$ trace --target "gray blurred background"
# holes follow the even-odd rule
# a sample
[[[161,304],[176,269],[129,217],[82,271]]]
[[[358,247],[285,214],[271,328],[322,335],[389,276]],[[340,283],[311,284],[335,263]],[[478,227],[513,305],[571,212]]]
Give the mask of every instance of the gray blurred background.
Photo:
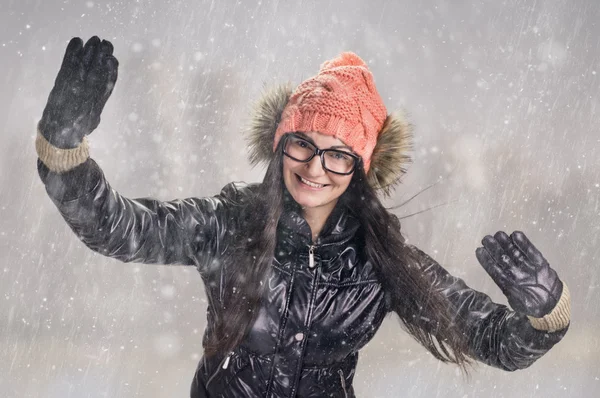
[[[402,0],[342,1],[138,1],[2,0],[0,26],[0,397],[185,397],[200,354],[206,304],[200,277],[193,268],[123,264],[90,252],[70,231],[47,196],[36,172],[34,142],[36,126],[70,38],[97,35],[113,42],[120,65],[119,79],[98,128],[90,137],[92,157],[99,163],[114,188],[130,198],[150,196],[165,200],[215,194],[230,180],[258,181],[265,170],[249,168],[242,134],[252,104],[267,86],[288,81],[295,84],[316,73],[321,62],[349,49],[367,60],[389,111],[405,107],[416,127],[414,161],[403,184],[385,204],[396,206],[435,182],[434,186],[394,212],[402,217],[421,212],[402,221],[406,236],[474,288],[487,292],[497,303],[507,301],[476,260],[474,251],[483,235],[501,230],[524,230],[572,289],[572,325],[564,340],[527,370],[508,373],[480,365],[473,370],[471,380],[464,379],[454,366],[442,365],[404,333],[395,317],[390,317],[362,354],[354,384],[359,397],[593,397],[600,386],[600,291],[600,177],[599,88],[600,4],[597,0],[499,1]]]

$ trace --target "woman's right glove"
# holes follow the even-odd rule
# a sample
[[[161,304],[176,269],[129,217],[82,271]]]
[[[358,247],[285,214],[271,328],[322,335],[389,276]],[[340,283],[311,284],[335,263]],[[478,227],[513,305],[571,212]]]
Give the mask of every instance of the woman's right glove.
[[[84,46],[82,40],[77,37],[72,39],[67,46],[62,65],[55,81],[55,85],[50,94],[41,119],[38,125],[38,131],[52,147],[62,149],[70,149],[77,148],[81,143],[84,137],[92,132],[99,124],[101,112],[112,91],[117,79],[118,71],[118,61],[113,55],[113,47],[110,42],[94,36]]]

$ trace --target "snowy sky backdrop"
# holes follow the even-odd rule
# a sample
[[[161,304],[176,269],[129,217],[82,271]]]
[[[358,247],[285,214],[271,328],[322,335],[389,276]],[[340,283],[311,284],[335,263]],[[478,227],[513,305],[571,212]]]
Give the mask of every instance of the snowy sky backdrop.
[[[35,167],[34,132],[70,37],[97,35],[113,42],[120,64],[119,79],[98,128],[90,138],[92,157],[99,163],[114,188],[130,198],[149,196],[164,199],[213,195],[230,180],[258,181],[264,170],[249,168],[242,134],[252,104],[267,86],[288,81],[296,84],[316,73],[321,62],[349,49],[367,60],[389,111],[405,107],[416,127],[414,161],[403,184],[387,203],[395,206],[434,182],[439,183],[397,211],[402,217],[440,204],[444,205],[404,220],[403,227],[407,237],[472,286],[504,304],[506,300],[475,259],[474,251],[484,234],[520,229],[527,233],[571,288],[573,304],[572,327],[564,340],[530,369],[510,374],[480,365],[469,382],[459,377],[454,367],[441,365],[404,333],[392,316],[362,354],[355,381],[357,396],[468,397],[552,396],[590,397],[600,384],[600,266],[600,139],[598,111],[599,88],[600,4],[597,0],[497,1],[404,0],[340,1],[59,1],[3,0],[0,21],[0,354],[0,390],[5,397],[185,397],[200,353],[206,306],[200,278],[193,268],[122,264],[93,253],[76,239],[47,197]]]

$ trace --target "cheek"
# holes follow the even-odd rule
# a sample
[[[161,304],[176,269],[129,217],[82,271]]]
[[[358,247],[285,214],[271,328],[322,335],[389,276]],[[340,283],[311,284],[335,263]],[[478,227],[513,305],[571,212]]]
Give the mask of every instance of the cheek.
[[[284,174],[288,173],[292,170],[292,166],[290,163],[290,159],[286,157],[284,157],[283,164],[283,172]]]
[[[284,182],[286,186],[286,188],[290,189],[290,184],[292,181],[291,179],[294,173],[293,172],[293,168],[290,166],[288,158],[284,158],[283,166],[282,170]]]
[[[332,179],[334,183],[337,187],[342,193],[347,189],[349,185],[351,180],[351,176],[346,176],[348,177],[337,177],[333,179]]]
[[[332,186],[334,187],[332,191],[330,191],[330,200],[337,199],[343,195],[348,188],[349,184],[349,181],[337,179],[332,181],[334,185]]]

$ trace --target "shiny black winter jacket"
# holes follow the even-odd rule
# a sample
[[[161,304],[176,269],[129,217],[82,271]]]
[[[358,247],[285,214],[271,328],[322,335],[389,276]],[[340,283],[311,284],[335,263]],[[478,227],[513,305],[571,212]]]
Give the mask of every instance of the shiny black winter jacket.
[[[192,383],[192,397],[354,397],[352,383],[360,349],[373,337],[389,310],[385,292],[372,264],[364,258],[361,248],[359,224],[347,209],[337,206],[327,222],[318,241],[313,245],[309,225],[295,210],[285,211],[278,226],[277,244],[267,291],[257,319],[241,346],[224,355],[201,359]],[[201,273],[209,303],[208,332],[223,289],[223,276],[234,259],[230,252],[238,235],[241,205],[253,187],[230,183],[216,197],[162,202],[150,199],[127,199],[111,189],[96,162],[89,160],[65,174],[52,173],[39,161],[38,169],[49,195],[70,227],[87,246],[99,253],[127,262],[194,265]],[[566,330],[550,333],[535,330],[525,316],[493,302],[487,295],[469,288],[461,279],[454,277],[427,255],[415,248],[421,260],[422,272],[430,279],[433,287],[448,298],[449,311],[457,312],[465,318],[471,356],[484,363],[510,371],[528,367],[562,338]]]

